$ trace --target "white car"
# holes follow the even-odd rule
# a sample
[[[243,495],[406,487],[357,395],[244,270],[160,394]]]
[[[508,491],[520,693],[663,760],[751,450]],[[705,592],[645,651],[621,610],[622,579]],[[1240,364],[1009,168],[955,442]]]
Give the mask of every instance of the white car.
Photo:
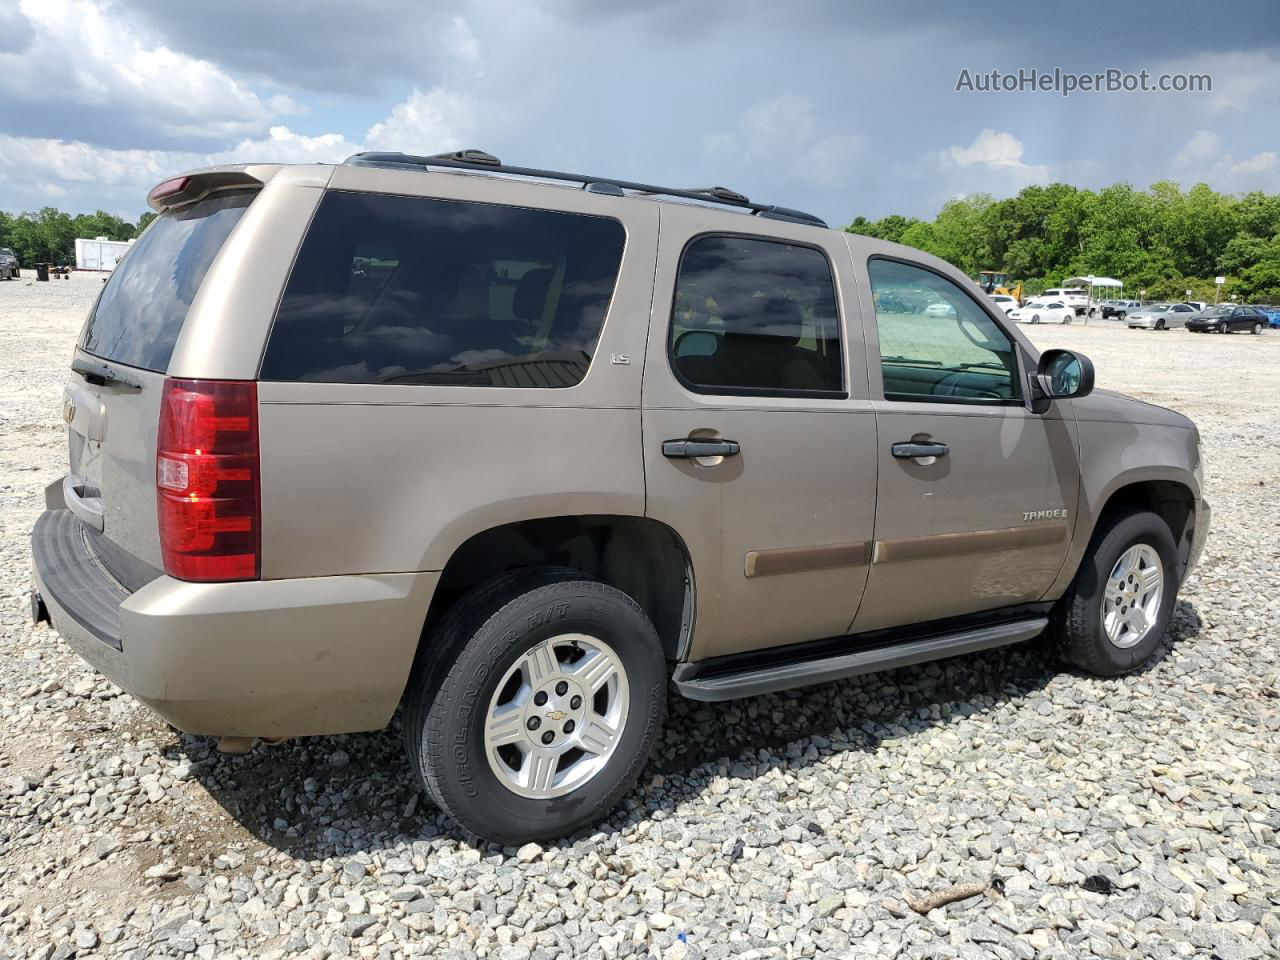
[[[1090,300],[1086,291],[1082,288],[1056,288],[1047,290],[1041,295],[1042,299],[1060,301],[1073,310],[1075,316],[1093,315],[1097,307]]]
[[[924,311],[926,316],[935,317],[955,317],[955,309],[950,304],[943,301],[936,301],[928,305]]]
[[[1070,324],[1075,316],[1075,310],[1060,300],[1034,300],[1029,302],[1024,306],[1013,310],[1008,313],[1009,318],[1016,322],[1033,324],[1048,323]]]
[[[1018,307],[1018,302],[1013,296],[995,294],[990,297],[997,307],[1007,314],[1014,310]]]

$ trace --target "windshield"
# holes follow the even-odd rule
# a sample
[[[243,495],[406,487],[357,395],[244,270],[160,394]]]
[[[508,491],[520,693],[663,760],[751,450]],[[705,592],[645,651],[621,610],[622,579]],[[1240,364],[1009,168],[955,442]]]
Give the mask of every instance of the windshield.
[[[1232,306],[1217,306],[1208,308],[1202,312],[1202,315],[1210,317],[1223,316],[1229,315],[1235,308]]]
[[[1171,308],[1171,304],[1165,303],[1159,303],[1157,304],[1152,304],[1144,308],[1143,312],[1150,313],[1168,312]]]
[[[212,196],[187,208],[159,216],[121,260],[108,281],[82,332],[79,346],[87,352],[119,363],[164,373],[190,307],[212,261],[254,197],[254,190]]]

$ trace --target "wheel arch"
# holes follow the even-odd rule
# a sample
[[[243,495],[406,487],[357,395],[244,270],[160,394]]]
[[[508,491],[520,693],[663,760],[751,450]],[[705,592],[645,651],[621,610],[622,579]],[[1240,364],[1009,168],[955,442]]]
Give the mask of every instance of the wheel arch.
[[[646,611],[661,640],[665,657],[673,661],[684,658],[692,635],[695,606],[694,575],[690,554],[681,536],[665,522],[640,516],[613,514],[577,514],[531,518],[498,524],[472,534],[452,551],[445,563],[426,616],[423,637],[427,636],[455,601],[472,588],[503,573],[523,568],[566,567],[579,570],[628,594]]]
[[[1193,477],[1177,471],[1152,468],[1132,470],[1119,475],[1104,493],[1094,501],[1095,505],[1077,526],[1067,561],[1045,599],[1057,599],[1069,586],[1089,548],[1108,527],[1114,517],[1136,510],[1147,510],[1161,517],[1168,526],[1178,551],[1180,581],[1189,563],[1197,519],[1198,485]]]

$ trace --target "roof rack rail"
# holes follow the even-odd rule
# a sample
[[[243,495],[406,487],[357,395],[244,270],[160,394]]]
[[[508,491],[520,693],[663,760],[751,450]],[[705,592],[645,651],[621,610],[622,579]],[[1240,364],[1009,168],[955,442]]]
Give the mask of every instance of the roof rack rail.
[[[408,168],[445,168],[497,173],[537,179],[580,183],[587,191],[605,194],[620,195],[627,191],[642,194],[689,199],[741,208],[761,217],[827,228],[826,222],[814,215],[790,208],[751,202],[747,197],[726,187],[688,188],[671,188],[617,179],[556,171],[505,165],[496,157],[481,150],[467,149],[425,156],[410,155],[398,152],[361,152],[346,158],[344,164],[358,166],[396,166]]]

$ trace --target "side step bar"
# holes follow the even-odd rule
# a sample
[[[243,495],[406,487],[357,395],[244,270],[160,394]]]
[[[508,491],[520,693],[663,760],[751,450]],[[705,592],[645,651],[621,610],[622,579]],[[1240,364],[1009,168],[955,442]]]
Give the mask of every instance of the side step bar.
[[[1034,617],[894,644],[888,644],[845,654],[814,659],[800,659],[766,666],[699,676],[701,664],[689,663],[677,666],[673,679],[677,688],[685,697],[700,701],[722,701],[821,683],[989,649],[1030,639],[1042,633],[1048,623],[1047,617]]]

